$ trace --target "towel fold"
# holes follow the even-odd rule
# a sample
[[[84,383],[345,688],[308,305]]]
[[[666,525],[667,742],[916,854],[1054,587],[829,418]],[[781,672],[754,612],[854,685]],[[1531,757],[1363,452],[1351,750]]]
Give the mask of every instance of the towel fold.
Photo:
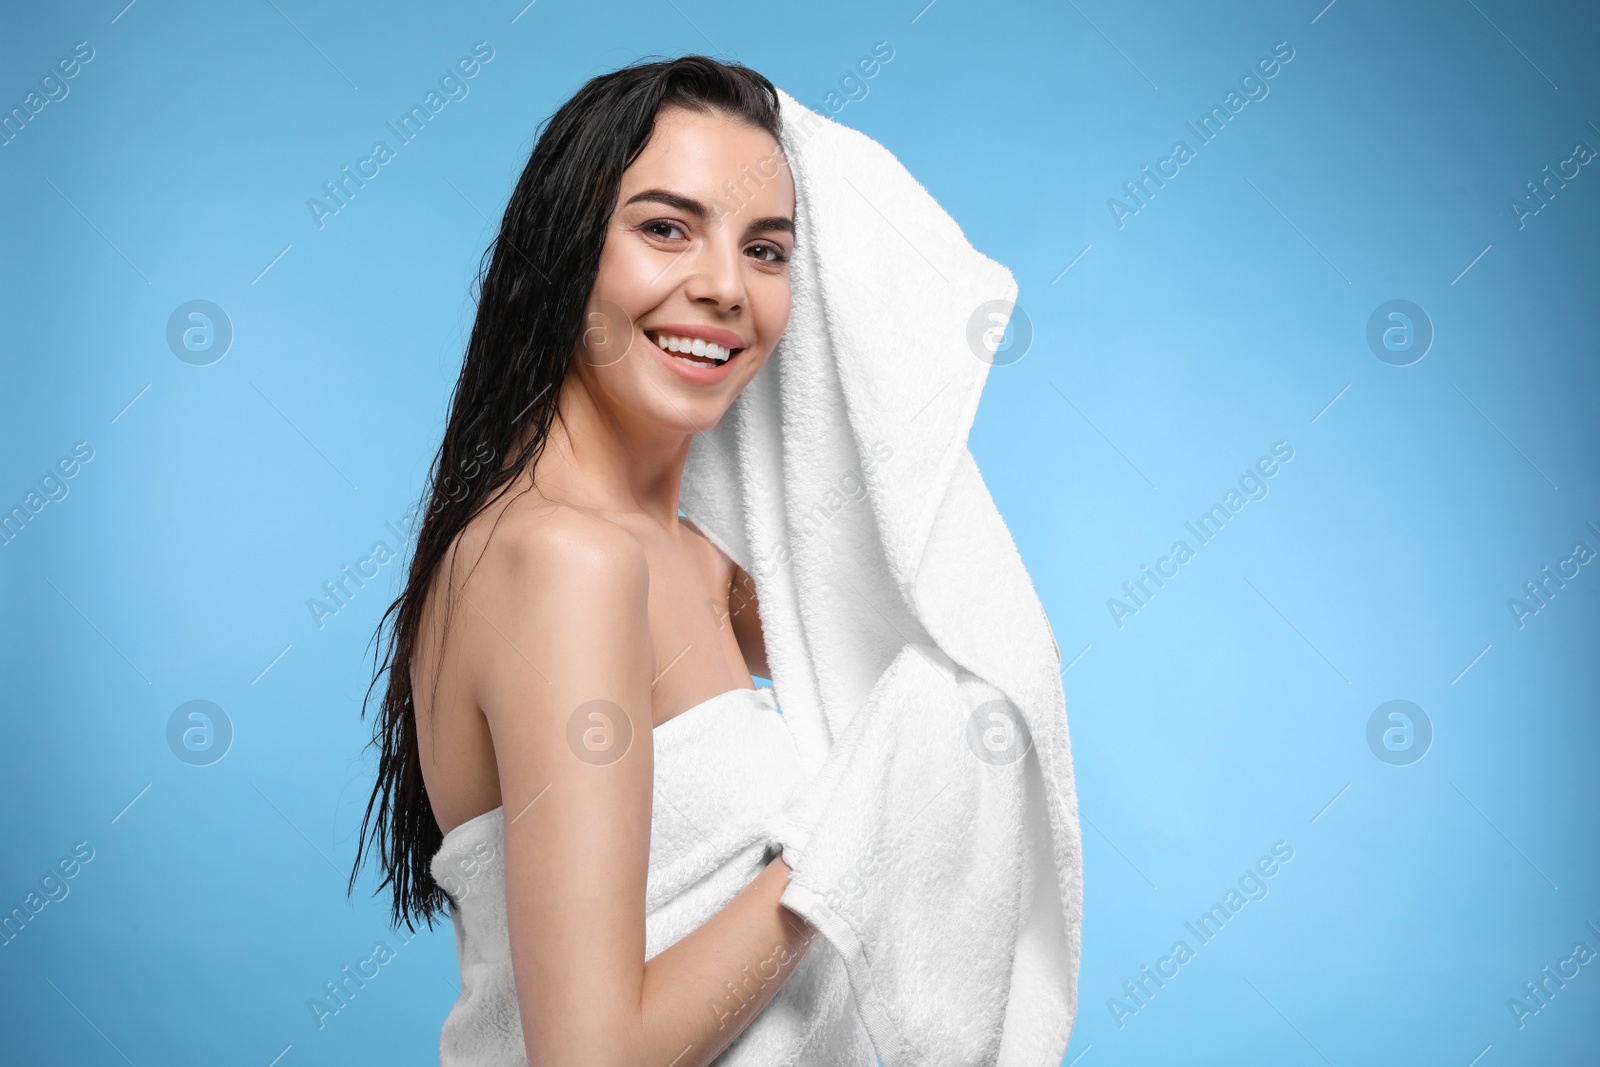
[[[981,391],[1018,289],[1008,269],[976,251],[950,217],[884,146],[799,104],[780,89],[784,147],[796,185],[797,235],[790,323],[775,353],[717,426],[694,438],[683,477],[681,507],[755,582],[771,675],[805,778],[789,804],[765,823],[768,838],[794,870],[781,902],[816,925],[844,961],[863,1022],[885,1067],[1059,1064],[1075,1015],[1082,883],[1080,837],[1058,648],[1025,567],[966,445]]]

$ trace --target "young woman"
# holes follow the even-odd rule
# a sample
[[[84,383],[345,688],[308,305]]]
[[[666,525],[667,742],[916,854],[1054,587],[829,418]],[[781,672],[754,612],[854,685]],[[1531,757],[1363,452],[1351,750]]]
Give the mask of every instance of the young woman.
[[[721,1054],[769,1005],[798,967],[818,959],[814,927],[778,903],[790,870],[765,854],[747,886],[695,929],[646,961],[646,882],[654,873],[651,843],[658,729],[687,713],[775,716],[752,682],[768,670],[752,580],[677,514],[680,481],[692,436],[716,424],[774,351],[789,319],[795,200],[790,172],[727,192],[762,161],[780,160],[778,97],[767,79],[745,68],[697,56],[628,67],[592,80],[550,118],[512,195],[480,284],[479,307],[448,418],[406,587],[379,626],[395,621],[384,665],[388,680],[374,734],[381,765],[360,836],[380,854],[396,924],[434,918],[448,899],[463,963],[463,994],[444,1026],[444,1064],[469,1063],[706,1065]],[[806,1022],[811,1062],[874,1063],[846,987],[840,981],[785,1008],[828,1016]],[[750,774],[783,776],[788,749],[752,751]],[[447,845],[455,877],[434,878]]]

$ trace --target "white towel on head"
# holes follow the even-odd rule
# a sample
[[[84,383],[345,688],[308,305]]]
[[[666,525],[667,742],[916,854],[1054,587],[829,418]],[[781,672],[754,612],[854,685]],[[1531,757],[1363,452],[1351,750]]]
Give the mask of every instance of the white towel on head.
[[[683,476],[683,512],[755,580],[772,680],[807,777],[796,801],[768,826],[794,872],[781,902],[814,924],[844,959],[862,1018],[885,1067],[1059,1064],[1075,1014],[1082,884],[1080,840],[1059,656],[1045,612],[966,444],[994,348],[1018,290],[1009,270],[974,249],[951,218],[882,144],[805,108],[780,89],[784,146],[796,184],[797,236],[790,324],[772,357],[716,427],[695,437]]]

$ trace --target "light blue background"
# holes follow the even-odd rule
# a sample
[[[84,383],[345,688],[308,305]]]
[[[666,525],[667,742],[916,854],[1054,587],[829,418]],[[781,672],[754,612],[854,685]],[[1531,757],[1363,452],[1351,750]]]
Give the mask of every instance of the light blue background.
[[[1521,227],[1509,202],[1581,141],[1600,149],[1600,15],[1580,3],[1177,3],[711,5],[323,4],[278,0],[223,5],[98,2],[12,7],[0,45],[0,103],[8,109],[81,39],[96,55],[0,154],[4,217],[0,504],[9,509],[80,439],[95,455],[0,554],[5,596],[2,908],[10,910],[81,840],[95,856],[0,954],[7,1060],[83,1064],[429,1064],[458,981],[449,925],[419,934],[320,1030],[306,1002],[391,933],[371,867],[353,901],[343,891],[373,770],[357,708],[370,675],[371,632],[402,574],[395,562],[319,630],[305,602],[397,525],[421,490],[472,317],[469,284],[542,119],[589,77],[646,55],[701,51],[747,62],[815,109],[880,39],[895,55],[836,116],[894,150],[984,251],[1013,269],[1035,337],[1024,357],[991,373],[971,445],[1039,590],[1060,642],[1083,820],[1086,895],[1078,1022],[1065,1061],[1080,1064],[1588,1064],[1600,1061],[1600,963],[1590,962],[1519,1028],[1507,1001],[1583,942],[1600,951],[1596,774],[1600,565],[1590,563],[1520,628],[1507,603],[1581,541],[1600,551],[1596,434],[1600,164],[1590,163]],[[495,51],[469,88],[320,230],[305,205],[481,39]],[[163,336],[169,314],[193,298],[223,306],[237,333],[225,358],[202,368],[176,359]],[[176,760],[164,736],[173,709],[194,698],[220,704],[236,731],[227,757],[205,768]],[[1437,334],[1421,361],[1393,367],[1367,347],[1367,318],[1392,298],[1420,304]],[[1367,746],[1368,717],[1393,698],[1420,705],[1435,734],[1421,761],[1395,767]],[[1209,945],[1184,930],[1279,840],[1295,853]],[[1209,545],[1184,531],[1279,440],[1295,453]],[[1295,57],[1204,147],[1186,129],[1281,40]],[[1119,229],[1106,203],[1182,137],[1196,157]],[[1196,555],[1120,628],[1106,604],[1182,537]],[[1195,956],[1140,1006],[1122,990],[1182,938]]]

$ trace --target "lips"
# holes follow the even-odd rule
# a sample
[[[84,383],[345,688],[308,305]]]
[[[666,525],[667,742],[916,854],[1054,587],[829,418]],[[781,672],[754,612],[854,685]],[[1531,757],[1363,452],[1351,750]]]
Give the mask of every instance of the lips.
[[[742,349],[736,349],[729,359],[720,363],[704,358],[696,359],[687,353],[680,359],[677,353],[668,352],[657,345],[646,331],[644,337],[648,348],[668,369],[689,382],[699,385],[715,385],[725,380],[731,373],[731,368]]]

